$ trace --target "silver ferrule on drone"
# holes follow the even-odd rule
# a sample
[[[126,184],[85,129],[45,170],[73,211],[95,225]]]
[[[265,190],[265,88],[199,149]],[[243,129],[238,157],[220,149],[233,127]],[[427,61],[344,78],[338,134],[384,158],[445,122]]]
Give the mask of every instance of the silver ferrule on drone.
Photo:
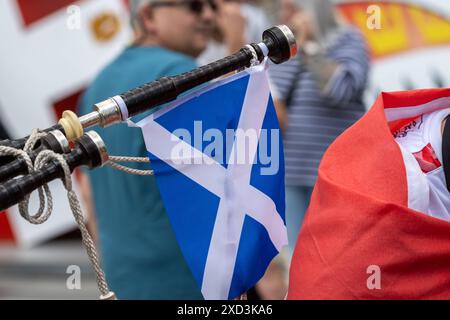
[[[93,131],[88,131],[85,135],[89,137],[91,140],[96,146],[100,156],[101,160],[101,166],[105,165],[109,160],[109,156],[106,145],[101,137],[97,132]]]
[[[294,34],[291,30],[290,28],[285,25],[278,25],[277,27],[282,31],[288,41],[290,49],[290,54],[291,58],[296,56],[298,52],[298,45]]]
[[[80,122],[84,129],[99,125],[104,128],[123,121],[121,109],[115,99],[111,98],[94,105],[94,111],[84,116],[80,117]]]
[[[58,145],[59,146],[59,150],[63,153],[68,153],[71,151],[69,142],[66,136],[59,130],[53,130],[48,133],[49,137],[50,135]]]

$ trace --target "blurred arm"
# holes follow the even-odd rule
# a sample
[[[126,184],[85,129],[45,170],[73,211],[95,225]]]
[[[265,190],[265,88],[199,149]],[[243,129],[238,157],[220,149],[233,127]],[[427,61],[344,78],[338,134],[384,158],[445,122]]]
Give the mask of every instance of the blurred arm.
[[[345,35],[333,55],[333,59],[328,58],[324,53],[320,52],[306,56],[304,60],[307,69],[312,73],[323,96],[333,105],[337,107],[344,107],[351,101],[359,97],[365,89],[367,81],[370,64],[368,50],[365,41],[359,33],[352,32],[347,35]]]
[[[287,109],[286,102],[282,100],[274,100],[274,103],[278,119],[280,124],[280,129],[283,131],[281,132],[285,132],[286,129],[288,124]]]
[[[219,27],[223,34],[223,39],[226,46],[230,54],[238,51],[246,44],[246,40],[245,35],[246,34],[247,22],[246,18],[242,15],[241,11],[241,7],[239,3],[219,1],[218,3],[219,7],[219,12],[217,20]]]
[[[299,73],[301,73],[300,62],[299,56],[283,64],[277,65],[270,64],[269,71],[270,85],[275,107],[280,124],[281,131],[285,132],[288,126],[288,100],[292,99],[294,95],[294,91],[296,84],[295,82],[299,79]]]

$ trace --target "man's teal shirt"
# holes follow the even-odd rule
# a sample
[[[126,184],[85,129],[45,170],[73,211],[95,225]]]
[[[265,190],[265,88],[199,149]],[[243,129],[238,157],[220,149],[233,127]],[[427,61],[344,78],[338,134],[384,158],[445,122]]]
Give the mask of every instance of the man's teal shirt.
[[[89,172],[93,190],[93,200],[95,206],[102,262],[110,286],[120,299],[203,299],[200,291],[183,257],[170,224],[154,178],[150,177],[135,176],[116,171],[110,168],[102,168]],[[158,47],[129,47],[101,72],[86,92],[81,102],[79,113],[84,114],[91,112],[94,104],[164,76],[176,75],[197,67],[193,60],[183,55]],[[140,129],[130,128],[123,124],[103,129],[96,129],[104,140],[111,155],[136,156],[147,156],[146,150]],[[149,169],[148,165],[134,166],[140,169]]]

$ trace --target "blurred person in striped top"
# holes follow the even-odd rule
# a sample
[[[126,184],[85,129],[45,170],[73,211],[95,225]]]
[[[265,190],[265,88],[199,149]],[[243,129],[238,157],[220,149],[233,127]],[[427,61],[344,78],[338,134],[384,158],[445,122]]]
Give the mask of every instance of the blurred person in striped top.
[[[344,23],[338,15],[333,4],[327,0],[280,0],[280,21],[291,27],[297,38],[300,50],[296,58],[282,65],[273,66],[269,69],[273,94],[283,133],[286,167],[286,215],[289,238],[289,248],[292,253],[317,176],[318,166],[325,151],[335,138],[362,116],[365,112],[363,101],[363,94],[366,87],[370,65],[370,59],[366,43],[361,33],[355,28]]]

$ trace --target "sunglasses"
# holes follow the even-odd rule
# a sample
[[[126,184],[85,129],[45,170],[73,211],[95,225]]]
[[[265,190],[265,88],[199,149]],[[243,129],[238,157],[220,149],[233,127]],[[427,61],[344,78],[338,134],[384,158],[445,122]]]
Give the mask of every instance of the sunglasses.
[[[190,0],[188,1],[182,1],[172,2],[164,1],[154,2],[151,4],[153,8],[160,7],[185,7],[191,12],[198,15],[202,14],[204,9],[206,5],[209,5],[211,9],[215,12],[219,9],[215,0]]]

